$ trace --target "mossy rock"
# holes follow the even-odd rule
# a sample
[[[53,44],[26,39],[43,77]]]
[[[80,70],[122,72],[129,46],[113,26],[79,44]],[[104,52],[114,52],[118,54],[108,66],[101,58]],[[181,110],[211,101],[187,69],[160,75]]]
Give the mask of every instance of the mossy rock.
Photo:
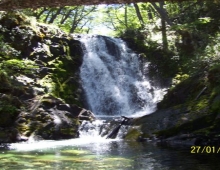
[[[0,128],[0,143],[9,143],[16,142],[17,140],[17,138],[19,134],[18,130],[14,128]]]
[[[201,129],[209,127],[213,125],[216,117],[216,114],[210,114],[194,120],[186,123],[179,126],[172,127],[172,128],[159,131],[153,133],[155,134],[159,137],[160,136],[167,138],[168,137],[174,136],[180,134],[188,133],[192,133]]]
[[[0,127],[9,127],[13,125],[15,119],[14,116],[9,113],[6,113],[1,111],[0,114],[1,119],[0,120]]]
[[[36,131],[36,135],[42,136],[45,139],[51,139],[55,140],[62,139],[68,139],[75,138],[79,137],[78,128],[78,126],[76,125],[64,125],[58,126],[54,124],[52,122],[42,128],[40,128]]]
[[[38,23],[34,20],[23,15],[18,12],[13,12],[9,13],[5,13],[0,16],[0,23],[2,27],[0,31],[1,35],[0,40],[5,48],[7,48],[5,52],[1,52],[0,61],[0,92],[5,95],[9,94],[15,97],[5,101],[8,106],[4,106],[0,105],[0,126],[7,127],[14,125],[22,135],[28,136],[39,131],[45,139],[57,139],[78,137],[78,132],[79,120],[70,112],[68,117],[64,112],[61,113],[63,117],[69,120],[69,121],[62,120],[62,124],[58,129],[55,125],[53,115],[50,111],[60,104],[73,104],[82,105],[80,98],[81,92],[79,89],[79,79],[78,74],[79,68],[82,62],[82,54],[81,43],[66,34],[57,28],[43,24]],[[3,101],[0,95],[1,105]],[[29,113],[27,114],[22,114],[22,112]],[[31,78],[31,82],[27,81]]]
[[[182,104],[187,103],[196,99],[196,98],[206,85],[207,87],[208,85],[206,82],[206,78],[202,75],[195,75],[195,76],[187,78],[187,79],[178,84],[174,87],[169,89],[168,93],[165,95],[163,100],[157,104],[158,108],[158,109],[162,109],[167,108],[178,105]],[[204,92],[208,93],[207,92],[209,89]]]
[[[215,65],[211,68],[210,69],[208,73],[208,79],[211,85],[213,86],[220,85],[220,64],[217,64]]]
[[[129,129],[125,136],[124,137],[125,140],[138,140],[139,137],[142,136],[143,132],[142,134],[140,127],[136,126],[137,127],[134,126],[130,128]]]
[[[215,97],[211,105],[211,108],[212,112],[216,113],[216,114],[220,115],[220,93],[219,95]]]
[[[44,95],[41,99],[41,104],[46,107],[50,107],[50,108],[55,106],[56,105],[63,104],[64,102],[62,99],[55,97],[54,96],[49,94],[50,95]]]
[[[79,137],[78,131],[78,127],[75,127],[75,128],[71,126],[72,127],[61,128],[60,131],[60,135],[62,138],[69,139],[67,138],[71,139],[69,138],[75,138]]]
[[[0,118],[1,116],[0,123],[0,127],[8,127],[12,126],[18,114],[18,110],[21,105],[21,102],[16,97],[8,95],[2,95],[0,99]]]

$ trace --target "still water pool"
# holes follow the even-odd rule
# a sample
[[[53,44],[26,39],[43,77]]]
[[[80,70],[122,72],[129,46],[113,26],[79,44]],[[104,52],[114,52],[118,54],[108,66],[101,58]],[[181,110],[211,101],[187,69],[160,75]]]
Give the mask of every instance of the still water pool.
[[[28,143],[11,144],[8,149],[4,149],[0,150],[0,169],[3,170],[66,170],[120,170],[207,170],[211,169],[215,170],[220,168],[220,157],[216,154],[191,154],[190,149],[184,148],[159,146],[152,143],[141,143],[133,141],[125,141],[118,139],[112,140],[108,140],[100,138],[89,139],[83,138],[76,139],[57,141],[44,141]]]

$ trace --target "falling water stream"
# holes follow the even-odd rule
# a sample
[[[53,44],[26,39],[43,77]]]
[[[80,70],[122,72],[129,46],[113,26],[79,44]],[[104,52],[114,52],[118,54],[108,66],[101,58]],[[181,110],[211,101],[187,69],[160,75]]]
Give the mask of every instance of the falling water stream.
[[[147,63],[140,63],[138,55],[131,51],[121,39],[99,36],[82,36],[78,39],[83,43],[84,56],[80,74],[87,106],[96,116],[97,120],[93,123],[87,122],[83,122],[80,130],[80,138],[76,139],[53,141],[32,141],[21,143],[10,144],[7,149],[0,149],[0,170],[15,170],[19,169],[32,170],[85,170],[83,169],[96,170],[161,170],[210,169],[217,169],[219,165],[218,155],[196,155],[190,154],[190,147],[185,149],[177,147],[173,148],[157,145],[152,142],[144,143],[123,140],[119,137],[112,139],[106,139],[106,136],[100,136],[100,130],[103,124],[108,124],[108,119],[117,118],[123,115],[129,117],[140,116],[144,114],[148,114],[155,110],[155,105],[162,97],[162,90],[156,87],[152,86],[147,76]]]
[[[113,38],[102,36],[96,36],[83,36],[80,40],[84,45],[84,55],[80,73],[85,94],[89,109],[93,111],[97,115],[113,115],[118,116],[122,115],[131,116],[143,114],[147,114],[155,110],[155,103],[162,98],[161,94],[162,90],[151,85],[144,71],[146,68],[148,63],[141,63],[138,55],[131,51],[121,39]]]

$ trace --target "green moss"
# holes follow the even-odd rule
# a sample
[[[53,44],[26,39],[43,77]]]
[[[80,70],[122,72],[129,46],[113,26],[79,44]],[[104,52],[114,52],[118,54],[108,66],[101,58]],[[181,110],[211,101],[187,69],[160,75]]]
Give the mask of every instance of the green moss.
[[[204,128],[194,131],[195,136],[196,135],[202,135],[207,136],[213,132],[214,127],[212,126]]]
[[[78,130],[71,127],[67,128],[64,128],[60,129],[60,132],[65,135],[75,136],[77,131]]]
[[[187,74],[178,74],[173,78],[172,83],[174,86],[185,80],[189,78],[189,75]]]
[[[196,109],[201,110],[207,107],[209,103],[209,98],[205,98],[200,100],[199,99],[199,103],[198,101],[197,104],[195,106]]]
[[[7,72],[4,70],[0,70],[0,88],[4,88],[3,89],[6,87],[10,87],[11,86],[10,77],[9,77]]]
[[[216,97],[211,105],[211,109],[213,113],[220,113],[220,95]]]
[[[200,118],[196,119],[193,121],[188,122],[179,126],[172,127],[172,128],[156,132],[154,133],[158,136],[169,137],[177,135],[181,133],[192,133],[200,129],[206,128],[212,126],[215,120],[216,116],[216,114],[209,114],[211,115],[207,115]]]
[[[205,95],[201,96],[198,100],[195,100],[187,102],[188,110],[190,110],[189,114],[194,114],[196,113],[202,116],[203,115],[204,115],[208,114],[210,106],[210,100],[208,96],[209,95]]]
[[[211,85],[211,86],[215,86],[213,87],[218,86],[220,85],[220,64],[215,64],[215,65],[211,67],[208,73],[208,78]]]
[[[48,62],[48,65],[53,68],[51,73],[49,77],[48,74],[46,78],[46,75],[42,80],[43,83],[46,88],[47,85],[47,88],[50,87],[50,89],[48,92],[52,93],[53,95],[57,97],[62,98],[66,101],[64,102],[73,103],[79,105],[81,105],[81,102],[79,102],[78,96],[76,93],[76,92],[78,88],[78,84],[76,83],[72,83],[72,82],[75,70],[74,66],[74,62],[71,58],[60,56],[55,59]]]
[[[0,105],[0,113],[4,112],[5,113],[12,114],[12,115],[17,112],[17,109],[19,109],[12,104],[14,103],[8,103],[3,101],[3,103],[1,100]]]
[[[130,128],[126,134],[126,137],[125,135],[124,139],[129,140],[137,140],[141,135],[142,137],[142,133],[139,127],[134,127]]]
[[[0,131],[0,139],[7,139],[8,135],[8,134],[2,131]]]
[[[220,86],[214,86],[213,88],[212,86],[212,91],[210,96],[210,100],[213,100],[216,96],[220,94]]]
[[[16,126],[16,127],[21,134],[26,136],[30,136],[33,132],[33,130],[30,130],[29,126],[27,124],[23,123],[24,124],[20,124]]]
[[[175,86],[169,89],[168,93],[165,95],[163,100],[159,103],[158,102],[158,107],[159,109],[171,107],[182,104],[187,104],[193,101],[198,100],[197,98],[200,93],[204,88],[204,87],[208,87],[208,85],[206,77],[203,75],[196,75],[188,78],[186,78],[187,76],[184,78],[182,79],[185,79]],[[209,93],[209,89],[207,89],[200,97],[199,95],[199,99],[204,95],[208,95],[205,93]],[[209,96],[206,97],[209,98]]]
[[[34,61],[28,60],[14,59],[11,59],[3,61],[1,66],[0,67],[0,68],[4,69],[7,73],[8,74],[12,75],[23,74],[29,74],[34,72],[32,71],[34,71],[39,67],[37,66],[36,66]]]
[[[13,96],[9,95],[3,95],[3,96],[0,101],[0,118],[1,116],[0,123],[0,127],[1,125],[3,126],[7,126],[11,124],[11,122],[13,122],[18,113],[18,110],[21,104],[19,100],[16,97],[16,100]]]

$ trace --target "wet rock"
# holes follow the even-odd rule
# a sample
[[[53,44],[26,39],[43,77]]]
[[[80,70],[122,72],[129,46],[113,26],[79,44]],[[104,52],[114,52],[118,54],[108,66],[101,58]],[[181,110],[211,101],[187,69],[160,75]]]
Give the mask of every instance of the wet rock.
[[[129,128],[124,137],[124,139],[129,140],[139,140],[140,142],[140,138],[142,135],[143,134],[140,127],[138,126],[133,126]]]
[[[52,44],[54,45],[50,45],[50,49],[51,53],[52,53],[57,56],[59,56],[62,55],[60,56],[65,55],[64,48],[65,47],[63,47],[59,44]]]
[[[57,108],[57,109],[70,112],[75,112],[77,116],[77,113],[81,113],[80,112],[82,109],[76,106],[77,107],[72,106],[68,104],[59,104]]]
[[[39,72],[40,76],[44,76],[48,74],[51,70],[51,68],[47,67],[41,67],[38,72]]]
[[[10,127],[12,128],[0,128],[0,143],[10,143],[18,141],[20,139],[20,135],[19,132],[16,128]]]
[[[64,104],[59,104],[61,101],[58,99],[51,96],[47,96],[44,98],[44,97],[40,100],[36,100],[37,104],[32,104],[35,111],[31,111],[30,115],[23,112],[23,113],[19,115],[19,119],[17,121],[18,126],[21,132],[22,131],[23,131],[23,135],[29,137],[31,141],[32,140],[35,140],[35,136],[37,136],[43,139],[66,139],[78,137],[79,133],[78,132],[79,124],[78,119],[80,119],[76,116],[80,113],[74,113],[72,112],[77,110],[77,107],[79,112],[83,108],[79,109],[77,106]],[[56,107],[60,105],[62,107],[58,107],[63,110],[60,110]],[[46,103],[44,100],[46,97],[47,101]],[[49,98],[49,104],[47,103]],[[75,109],[71,109],[71,108],[75,108]],[[33,99],[32,102],[34,101]],[[41,101],[43,102],[38,102]]]
[[[0,105],[0,128],[4,129],[0,135],[0,141],[5,142],[11,142],[27,140],[27,138],[31,138],[35,140],[40,139],[66,139],[78,137],[78,129],[80,124],[79,120],[85,118],[89,120],[94,119],[94,115],[90,112],[77,105],[82,105],[80,99],[81,93],[78,73],[82,60],[82,51],[80,42],[74,39],[57,28],[46,26],[38,23],[32,22],[27,17],[20,13],[14,12],[10,14],[6,13],[0,16],[0,21],[1,27],[0,32],[3,37],[4,43],[6,43],[11,51],[10,56],[5,58],[6,63],[16,63],[16,69],[12,70],[8,69],[6,65],[3,69],[8,74],[4,74],[0,80]],[[17,129],[16,134],[12,131],[9,133],[4,128],[12,128]],[[12,134],[10,138],[8,134]]]
[[[16,121],[17,124],[22,124],[27,122],[28,121],[24,118],[18,118]]]
[[[62,118],[62,120],[58,125],[57,122],[52,122],[48,123],[43,127],[39,129],[34,133],[39,136],[40,136],[44,139],[52,139],[56,140],[61,139],[67,139],[74,138],[78,137],[78,126],[76,122],[72,121],[71,122],[65,121]]]
[[[41,101],[41,102],[43,106],[43,107],[47,108],[51,108],[55,106],[57,106],[64,103],[62,100],[51,95],[46,95],[48,96],[44,96]]]
[[[86,120],[91,121],[95,120],[95,116],[94,115],[91,111],[83,109],[79,114],[78,117],[80,120]]]
[[[67,111],[66,115],[69,117],[77,117],[81,120],[89,120],[91,121],[95,119],[95,118],[94,114],[90,111],[85,109],[72,104],[73,105],[67,104],[59,104],[57,108],[58,110]]]
[[[28,141],[28,137],[19,135],[17,138],[16,142],[21,142]]]

